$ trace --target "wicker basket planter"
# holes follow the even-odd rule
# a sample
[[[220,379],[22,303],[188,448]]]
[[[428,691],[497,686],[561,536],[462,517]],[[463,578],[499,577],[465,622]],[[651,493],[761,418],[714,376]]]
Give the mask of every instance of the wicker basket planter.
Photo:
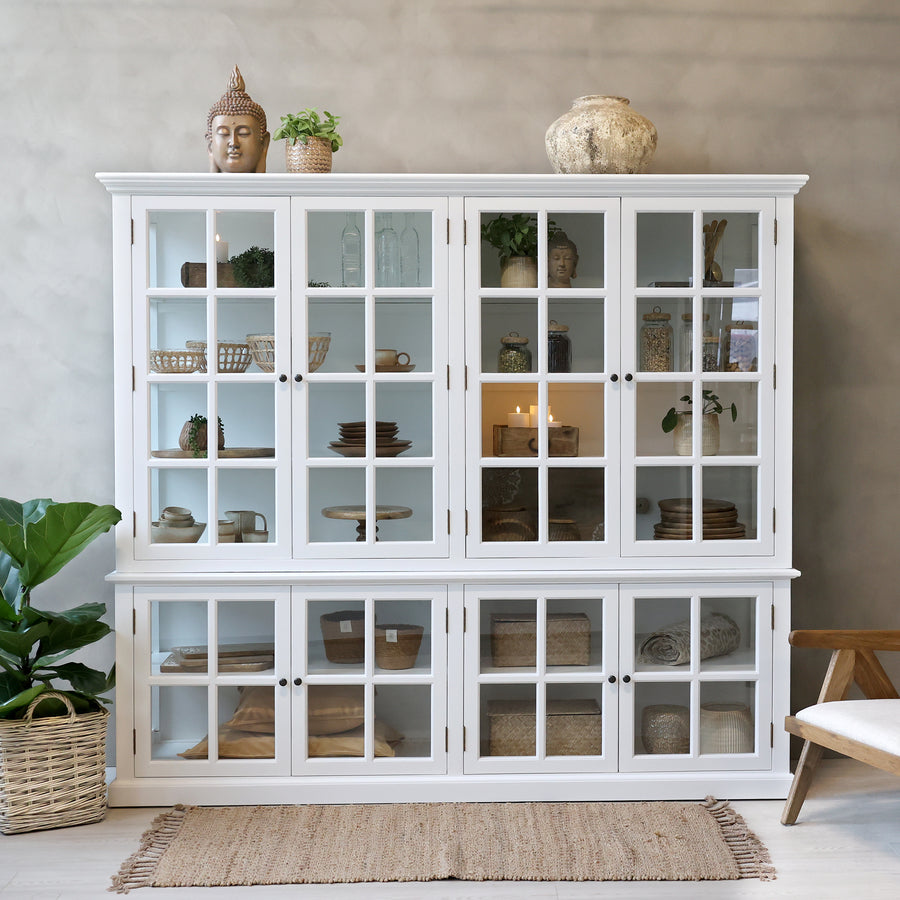
[[[286,154],[286,168],[289,173],[326,173],[331,172],[333,154],[331,141],[320,137],[308,136],[306,142],[299,139],[294,140],[288,139],[285,144]]]
[[[104,818],[107,806],[106,763],[106,738],[109,710],[77,714],[67,696],[54,692],[44,692],[30,704],[23,719],[0,719],[0,833],[11,834],[98,822]],[[59,698],[69,710],[68,715],[33,719],[34,708],[48,698]]]
[[[384,669],[407,669],[414,666],[421,644],[424,632],[424,627],[420,625],[398,624],[387,624],[375,626],[375,661],[377,666]]]
[[[323,637],[325,654],[328,661],[343,664],[362,664],[365,658],[365,612],[349,609],[320,615],[320,624]]]
[[[547,701],[546,728],[546,756],[600,755],[602,751],[602,718],[600,708],[595,699],[560,699]],[[489,755],[494,756],[532,756],[536,754],[535,705],[532,700],[492,700],[486,705],[489,724]]]
[[[222,373],[242,373],[246,371],[252,360],[250,346],[246,343],[228,342],[220,341],[217,345],[217,372]],[[199,371],[207,373],[207,341],[186,341],[186,349],[203,353],[203,362]]]
[[[499,667],[533,667],[536,663],[536,614],[497,613],[491,615],[491,653],[493,665]],[[589,617],[583,613],[547,613],[546,665],[588,665],[590,661],[591,635]]]

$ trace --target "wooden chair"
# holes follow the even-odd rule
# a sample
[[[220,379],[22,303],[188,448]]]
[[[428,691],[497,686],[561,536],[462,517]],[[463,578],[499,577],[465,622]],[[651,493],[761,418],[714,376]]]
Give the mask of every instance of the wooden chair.
[[[785,718],[785,730],[805,740],[781,820],[784,825],[794,824],[809,788],[814,771],[826,748],[900,776],[900,696],[876,656],[875,651],[900,651],[900,630],[800,630],[791,632],[789,639],[791,646],[832,649],[832,655],[817,703]],[[849,687],[855,680],[868,700],[845,700]]]

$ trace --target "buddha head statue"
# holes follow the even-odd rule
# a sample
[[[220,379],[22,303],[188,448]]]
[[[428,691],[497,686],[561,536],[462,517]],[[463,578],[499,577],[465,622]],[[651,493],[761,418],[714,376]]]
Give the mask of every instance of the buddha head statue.
[[[270,139],[264,110],[246,94],[244,80],[236,65],[230,77],[227,90],[208,112],[206,137],[209,157],[209,171],[239,173],[266,172],[266,157]]]
[[[548,242],[548,287],[570,287],[572,279],[576,278],[576,268],[578,260],[578,255],[576,245],[565,233],[560,231],[553,235]]]

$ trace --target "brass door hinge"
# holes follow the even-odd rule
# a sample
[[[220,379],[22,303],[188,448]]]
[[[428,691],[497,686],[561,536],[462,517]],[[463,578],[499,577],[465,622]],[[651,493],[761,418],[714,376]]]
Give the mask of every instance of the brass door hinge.
[[[137,610],[133,609],[133,635],[136,635],[136,611]]]
[[[448,216],[447,221],[446,242],[449,246],[450,240],[450,228],[451,226],[450,219]]]
[[[448,392],[450,389],[450,368],[449,363],[446,368],[446,380]]]
[[[132,217],[131,222],[131,243],[133,246],[135,242],[134,237],[134,220]]]
[[[445,611],[445,633],[449,633],[449,607]]]
[[[136,757],[137,746],[136,729],[133,729],[133,755],[135,755]]]
[[[771,630],[775,631],[775,608],[774,603],[771,606]]]
[[[468,516],[468,510],[466,510],[465,513],[465,534],[467,537],[469,533]]]
[[[770,725],[770,749],[774,747],[774,721]]]
[[[777,246],[778,236],[778,222],[777,217],[774,221],[773,243]]]
[[[463,750],[465,753],[466,749],[466,729],[464,725],[463,730]]]
[[[137,511],[133,512],[133,537],[135,537],[136,539],[137,531],[137,519],[136,512]]]
[[[449,728],[445,726],[445,753],[449,751]]]
[[[773,507],[772,529],[774,534],[776,530],[776,508]]]
[[[464,606],[463,613],[463,629],[464,633],[466,632],[467,628],[467,611],[465,607]]]
[[[132,391],[135,392],[136,390],[136,367],[132,365]]]
[[[464,245],[467,245],[467,220],[464,220]]]
[[[468,390],[468,366],[464,366],[464,390]]]
[[[777,389],[777,364],[773,364],[773,390]]]

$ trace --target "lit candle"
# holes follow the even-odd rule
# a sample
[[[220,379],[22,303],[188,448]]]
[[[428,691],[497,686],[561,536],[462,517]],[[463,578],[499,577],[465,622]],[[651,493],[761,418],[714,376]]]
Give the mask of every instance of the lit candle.
[[[507,413],[508,427],[528,427],[530,418],[528,414],[521,412],[518,405],[515,413]]]
[[[557,422],[553,420],[553,415],[548,413],[548,427],[562,427],[562,422]]]
[[[216,242],[216,259],[217,263],[228,263],[228,243],[221,240],[219,234],[216,234],[215,238]]]

